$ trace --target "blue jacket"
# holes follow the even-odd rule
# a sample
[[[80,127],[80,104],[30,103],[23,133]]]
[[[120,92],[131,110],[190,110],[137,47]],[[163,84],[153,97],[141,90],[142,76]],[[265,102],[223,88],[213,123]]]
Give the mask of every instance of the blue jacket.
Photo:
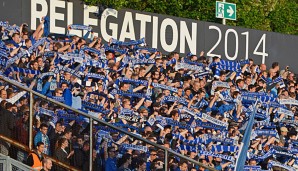
[[[40,132],[42,131],[39,131],[34,138],[34,146],[36,147],[38,142],[43,142],[44,144],[45,150],[44,148],[44,153],[48,155],[50,155],[50,141],[48,136],[46,135],[44,135]]]

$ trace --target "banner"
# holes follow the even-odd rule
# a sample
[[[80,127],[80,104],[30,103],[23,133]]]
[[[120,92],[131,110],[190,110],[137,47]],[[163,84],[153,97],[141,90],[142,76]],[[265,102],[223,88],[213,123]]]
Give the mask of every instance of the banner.
[[[155,48],[164,54],[175,51],[179,53],[183,56],[190,52],[195,55],[199,55],[199,52],[203,50],[208,57],[217,56],[221,56],[223,60],[239,61],[245,59],[252,58],[255,63],[264,63],[268,66],[278,60],[281,69],[290,64],[290,70],[298,73],[298,67],[292,67],[291,64],[298,63],[298,58],[292,58],[298,54],[296,46],[296,42],[298,42],[298,36],[270,32],[250,29],[207,22],[152,13],[127,9],[123,10],[118,10],[107,8],[102,10],[97,6],[92,6],[84,5],[80,0],[22,0],[22,4],[19,4],[19,0],[10,0],[9,3],[5,3],[0,6],[0,21],[9,21],[9,24],[16,24],[19,26],[23,23],[28,23],[30,30],[36,30],[43,16],[49,16],[50,20],[50,33],[65,35],[68,30],[67,26],[73,23],[80,25],[87,25],[91,27],[94,35],[102,38],[102,43],[108,43],[111,37],[120,41],[138,40],[145,37],[145,42],[151,48]],[[87,31],[77,30],[72,29],[68,31],[70,35],[76,35],[83,37]],[[12,12],[11,9],[20,12],[16,13]]]

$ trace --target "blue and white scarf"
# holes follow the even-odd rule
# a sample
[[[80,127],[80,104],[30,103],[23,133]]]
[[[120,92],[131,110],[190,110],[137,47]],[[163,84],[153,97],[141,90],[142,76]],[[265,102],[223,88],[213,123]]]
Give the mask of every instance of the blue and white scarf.
[[[50,41],[45,37],[38,40],[38,41],[31,46],[28,50],[28,51],[31,55],[33,52],[34,51],[39,47],[37,46],[43,45],[46,41]]]
[[[296,120],[283,120],[282,122],[288,125],[291,124],[298,126],[298,121]]]
[[[99,55],[97,56],[101,56],[102,55],[100,50],[97,50],[97,49],[86,46],[83,47],[83,49],[82,47],[80,51],[86,51]]]
[[[73,25],[69,25],[70,30],[71,29],[78,30],[83,30],[92,31],[92,27],[90,26],[75,24],[71,24]]]
[[[127,92],[120,90],[113,89],[115,90],[113,90],[109,93],[112,95],[116,95],[117,94],[123,96],[133,97],[142,98],[146,98],[146,94],[142,93],[136,93],[125,91]]]
[[[157,115],[156,120],[159,121],[160,125],[164,127],[164,126],[169,125],[174,126],[178,126],[179,128],[191,130],[191,126],[187,124],[183,124],[180,122],[176,121],[171,118],[164,117],[158,116]]]
[[[192,116],[188,114],[180,114],[180,119],[190,119]]]
[[[136,45],[145,44],[145,38],[142,38],[138,40],[132,40],[128,42],[124,42],[120,41],[117,40],[112,38],[111,44],[117,45],[120,46],[127,46]]]
[[[131,144],[123,144],[121,145],[123,149],[135,150],[140,151],[147,152],[148,150],[147,146],[143,146]]]
[[[236,141],[234,139],[230,138],[223,138],[219,137],[209,134],[208,133],[205,137],[207,138],[208,142],[208,143],[212,141],[215,142],[220,142],[224,144],[229,144],[231,145],[236,143]]]
[[[0,42],[0,50],[7,51],[10,49],[8,48],[7,47],[3,41],[1,39]]]
[[[204,64],[203,63],[195,62],[197,61],[192,61],[186,58],[182,59],[184,60],[181,60],[182,63],[186,63],[192,65],[202,66],[203,68]]]
[[[104,46],[105,51],[110,51],[115,53],[116,52],[117,52],[121,54],[126,54],[127,52],[127,50],[125,49],[112,47],[110,46]]]
[[[51,96],[51,98],[59,102],[64,103],[65,101],[64,97],[63,96],[59,97],[61,96]]]
[[[217,154],[212,152],[204,151],[199,151],[199,155],[198,153],[199,157],[200,155],[209,156],[218,157],[219,158],[233,162],[235,162],[235,158],[231,156],[221,154]]]
[[[55,56],[55,54],[58,52],[52,51],[47,51],[42,55],[47,58]]]
[[[152,83],[151,85],[156,88],[159,88],[169,90],[176,93],[178,92],[178,89],[174,87],[163,85],[165,84]]]
[[[219,125],[218,125],[208,122],[203,122],[199,120],[196,120],[195,125],[196,127],[200,127],[205,128],[217,130],[224,130],[227,128]]]
[[[228,123],[224,122],[210,116],[210,115],[203,113],[195,113],[187,108],[185,107],[183,107],[182,110],[183,110],[193,116],[194,116],[195,119],[201,118],[199,119],[204,119],[212,123],[226,128],[228,127]]]
[[[245,165],[243,169],[245,170],[243,171],[262,171],[261,166],[253,166]]]
[[[79,124],[81,121],[82,121],[80,117],[74,114],[69,113],[64,110],[58,110],[57,113],[58,118],[62,119],[66,122],[68,122],[74,120],[78,121]]]
[[[135,57],[133,61],[132,59],[132,64],[135,65],[139,64],[140,65],[151,64],[155,64],[155,59],[145,59],[147,58],[141,59],[135,59]]]
[[[226,127],[228,127],[228,123],[224,122],[212,117],[209,115],[204,113],[200,113],[198,116],[198,117],[206,120],[214,124],[228,128]]]
[[[170,96],[166,96],[162,99],[162,103],[175,102],[177,102],[184,105],[185,106],[189,105],[188,104],[187,100],[183,97]]]
[[[1,25],[4,29],[4,36],[7,36],[9,33],[11,31],[15,33],[18,32],[20,32],[20,27],[18,26],[14,26],[8,25],[10,24],[6,21],[7,22],[0,21],[0,27]]]
[[[216,153],[221,152],[236,152],[240,149],[239,148],[238,146],[232,146],[218,145],[212,145],[211,147],[211,151]]]
[[[207,72],[197,73],[196,73],[192,75],[196,78],[202,78],[211,74],[210,73],[209,71],[205,71]]]
[[[68,66],[59,66],[55,68],[53,72],[57,74],[57,73],[61,73],[59,72],[61,71],[67,72],[79,78],[81,78],[81,75],[85,75],[80,71],[77,71],[67,67]]]
[[[86,39],[88,38],[91,31],[92,31],[92,27],[90,26],[83,25],[77,24],[71,24],[73,25],[69,25],[70,30],[71,29],[78,30],[85,30],[88,32],[83,36],[85,40]],[[69,31],[68,29],[67,34],[69,37]]]
[[[39,107],[38,110],[38,114],[42,114],[53,117],[55,116],[55,112],[51,110],[45,109],[41,107]]]
[[[129,121],[135,122],[139,122],[140,117],[132,110],[123,108],[118,115],[119,120],[120,119],[123,119]]]
[[[99,130],[96,135],[97,139],[96,144],[96,146],[98,149],[103,139],[109,143],[114,142],[109,133],[109,132],[103,130]]]
[[[22,51],[20,52],[16,55],[8,60],[7,61],[5,66],[6,68],[10,67],[11,63],[12,64],[19,59],[25,55],[27,55],[27,52],[26,51]]]
[[[186,63],[178,63],[177,65],[176,63],[175,70],[184,69],[186,69],[199,72],[203,72],[205,71],[204,67],[195,65],[191,65]]]
[[[4,73],[7,77],[11,72],[16,72],[28,74],[38,75],[41,73],[39,72],[41,71],[28,69],[16,67],[9,67],[9,69],[8,67]]]
[[[278,102],[280,102],[280,104],[287,104],[294,105],[298,105],[298,101],[294,99],[282,99]]]
[[[256,129],[256,130],[252,132],[251,137],[251,139],[253,139],[257,137],[257,136],[261,136],[263,135],[276,137],[278,138],[279,136],[277,131],[276,130],[264,129]]]
[[[1,54],[0,55],[0,65],[5,67],[8,60],[8,58],[6,57],[1,57]],[[1,53],[1,50],[0,52]]]
[[[84,63],[86,68],[86,66],[89,66],[97,68],[102,68],[107,69],[108,67],[105,62],[92,59],[88,59],[86,63]],[[83,68],[84,70],[84,67]]]
[[[86,77],[91,78],[103,80],[107,79],[106,78],[106,76],[98,74],[92,73],[88,73],[86,76]]]
[[[6,20],[5,22],[1,21],[0,22],[0,26],[4,27],[5,28],[9,26],[9,24]]]
[[[267,102],[276,102],[277,99],[273,97],[269,96],[265,93],[258,93],[246,92],[242,92],[241,94],[242,100],[243,105],[244,103],[248,103],[253,104],[256,100],[260,100],[259,101],[264,103]]]
[[[236,61],[238,62],[232,61],[220,60],[220,62],[213,63],[209,66],[217,66],[217,69],[222,70],[228,70],[237,72],[241,72],[241,65],[248,64],[249,64],[249,60],[239,61],[241,62]]]
[[[85,55],[73,53],[67,53],[65,54],[59,54],[59,55],[58,57],[63,60],[68,61],[70,61],[72,63],[74,62],[83,63],[85,58]]]
[[[212,84],[212,88],[214,91],[217,87],[230,88],[229,83],[227,82],[218,81],[214,81]]]
[[[293,117],[294,115],[294,113],[292,111],[281,108],[280,109],[279,107],[277,112],[280,114],[285,114],[285,115]]]
[[[90,102],[86,101],[82,101],[82,107],[92,110],[93,110],[100,113],[105,114],[107,114],[108,111],[106,109],[105,111],[102,105],[100,105],[94,104]]]
[[[270,80],[263,76],[261,76],[261,77],[265,82],[268,86],[270,86],[277,83],[281,83],[282,86],[284,84],[283,79],[281,76],[278,77],[273,80]]]
[[[146,80],[139,80],[131,79],[123,77],[122,77],[118,79],[120,82],[129,83],[133,83],[146,86],[147,88],[148,84],[148,81]]]
[[[255,124],[258,128],[264,127],[266,129],[275,129],[276,127],[277,126],[273,123],[269,122],[270,120],[270,118],[265,119],[267,120],[259,121],[255,121],[254,125]]]
[[[0,49],[5,51],[9,50],[8,49],[5,44],[1,39],[0,42]]]
[[[296,169],[288,165],[283,164],[279,162],[274,161],[270,161],[269,163],[268,161],[268,166],[267,166],[269,170],[273,168],[274,167],[278,167],[283,168],[289,171],[295,171]]]
[[[179,134],[171,134],[174,136],[172,137],[180,140],[187,144],[192,145],[196,145],[204,143],[202,144],[207,144],[212,141],[207,142],[207,138],[205,137],[203,138],[199,137],[193,140],[188,140],[181,135]]]
[[[53,72],[45,72],[47,73],[43,73],[39,75],[39,79],[43,79],[44,77],[51,76],[55,76],[55,73]]]
[[[193,152],[197,153],[198,151],[198,150],[202,150],[202,148],[200,149],[200,146],[195,146],[183,145],[181,144],[178,148],[178,149],[181,154],[181,151],[187,150],[185,151]]]

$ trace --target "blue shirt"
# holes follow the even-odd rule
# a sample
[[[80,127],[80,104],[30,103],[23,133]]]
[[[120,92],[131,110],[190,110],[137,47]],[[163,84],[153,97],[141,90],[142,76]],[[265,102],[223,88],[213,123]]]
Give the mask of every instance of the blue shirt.
[[[108,157],[106,161],[106,164],[105,171],[117,171],[117,164],[116,166],[117,162],[117,159],[115,158],[111,159],[113,158]]]

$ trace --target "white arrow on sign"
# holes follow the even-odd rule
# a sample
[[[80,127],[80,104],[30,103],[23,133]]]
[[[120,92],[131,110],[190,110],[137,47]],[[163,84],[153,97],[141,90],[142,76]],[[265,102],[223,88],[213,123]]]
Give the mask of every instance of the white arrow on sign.
[[[234,13],[234,11],[230,5],[229,8],[227,11],[228,14],[229,12],[229,17],[231,17]]]

